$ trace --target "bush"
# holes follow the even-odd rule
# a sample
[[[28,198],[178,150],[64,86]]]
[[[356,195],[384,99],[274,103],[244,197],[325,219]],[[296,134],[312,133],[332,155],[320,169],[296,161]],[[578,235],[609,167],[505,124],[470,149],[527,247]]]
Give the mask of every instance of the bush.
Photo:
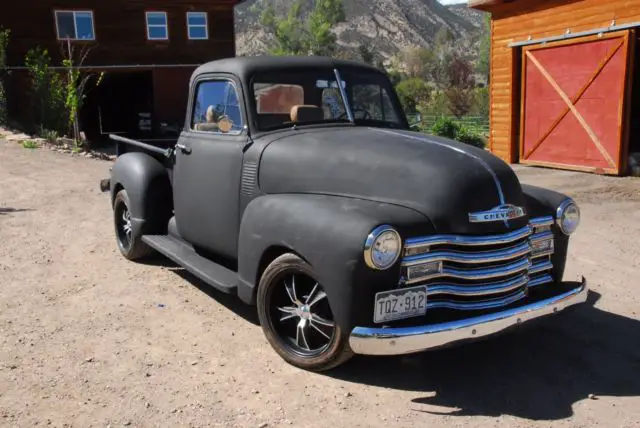
[[[484,138],[479,134],[464,126],[460,126],[457,133],[455,137],[456,140],[469,145],[480,148],[484,149],[486,145]]]
[[[35,141],[31,140],[26,140],[22,142],[23,147],[26,149],[36,149],[39,147],[37,143]]]
[[[51,144],[56,144],[58,140],[59,136],[57,131],[54,130],[42,129],[40,133],[39,134],[40,137],[45,139],[46,140]]]
[[[396,85],[396,91],[400,99],[402,105],[406,113],[416,113],[418,105],[420,105],[428,103],[432,89],[425,81],[419,78],[410,78],[412,79],[404,80]]]
[[[435,122],[432,127],[431,131],[433,135],[444,137],[452,139],[455,139],[459,129],[459,125],[455,123],[452,119],[445,117],[439,117]]]
[[[457,123],[450,118],[446,117],[441,117],[434,123],[431,129],[431,133],[434,135],[456,140],[465,144],[484,149],[486,145],[484,138],[480,134],[465,126],[463,126]]]

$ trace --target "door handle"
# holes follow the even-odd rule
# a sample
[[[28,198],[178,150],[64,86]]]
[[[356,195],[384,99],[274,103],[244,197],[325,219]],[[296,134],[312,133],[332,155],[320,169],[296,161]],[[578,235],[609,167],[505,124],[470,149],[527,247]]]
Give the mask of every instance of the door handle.
[[[175,147],[185,154],[190,154],[192,151],[192,149],[183,144],[179,143],[177,143]]]

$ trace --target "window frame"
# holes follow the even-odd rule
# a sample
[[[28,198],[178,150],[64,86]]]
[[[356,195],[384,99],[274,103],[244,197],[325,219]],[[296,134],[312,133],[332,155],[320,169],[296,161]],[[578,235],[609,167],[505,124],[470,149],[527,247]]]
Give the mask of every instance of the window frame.
[[[188,40],[209,40],[208,14],[206,11],[187,11],[186,14],[186,22],[187,36]],[[204,16],[205,21],[204,25],[199,24],[197,25],[190,25],[189,20],[190,15]],[[197,28],[205,28],[205,37],[191,37],[190,31],[192,27]]]
[[[248,128],[246,116],[244,109],[243,97],[236,81],[229,77],[219,76],[207,76],[195,81],[193,87],[194,87],[188,121],[189,132],[201,135],[205,135],[214,137],[219,136],[237,137],[243,134]],[[239,130],[226,133],[218,131],[215,132],[196,129],[194,125],[195,114],[195,109],[197,104],[198,92],[201,84],[217,82],[229,83],[233,88],[235,92],[240,114],[242,121],[241,127]]]
[[[154,10],[145,11],[145,17],[146,37],[148,41],[169,41],[170,38],[169,29],[168,15],[166,11]],[[166,33],[166,37],[164,38],[151,37],[150,32],[150,27],[159,28],[164,27]],[[162,14],[164,17],[164,21],[165,21],[164,25],[154,24],[149,24],[149,16],[153,14]]]
[[[59,41],[68,41],[66,40],[77,42],[88,42],[96,40],[95,23],[95,19],[93,10],[89,9],[54,9],[54,17],[56,32],[56,39]],[[68,37],[62,38],[60,34],[59,22],[58,21],[58,15],[61,13],[72,13],[73,17],[73,20],[75,37]],[[92,38],[78,38],[78,30],[76,18],[76,14],[80,13],[89,14],[91,18],[91,22]]]

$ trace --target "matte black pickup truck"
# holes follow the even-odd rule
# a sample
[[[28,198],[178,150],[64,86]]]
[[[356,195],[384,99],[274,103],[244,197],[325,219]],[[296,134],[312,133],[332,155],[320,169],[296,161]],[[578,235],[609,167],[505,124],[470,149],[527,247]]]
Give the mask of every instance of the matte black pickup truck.
[[[390,80],[383,72],[363,64],[322,58],[245,57],[215,61],[200,66],[192,75],[185,125],[176,144],[166,150],[137,141],[117,137],[119,154],[109,177],[101,182],[102,191],[110,191],[117,245],[126,259],[137,260],[156,250],[222,292],[233,294],[256,308],[266,338],[279,355],[294,366],[317,371],[331,369],[355,354],[384,355],[413,353],[490,335],[586,301],[586,280],[563,281],[569,237],[578,227],[580,215],[577,205],[566,195],[520,183],[512,168],[486,150],[411,131]]]

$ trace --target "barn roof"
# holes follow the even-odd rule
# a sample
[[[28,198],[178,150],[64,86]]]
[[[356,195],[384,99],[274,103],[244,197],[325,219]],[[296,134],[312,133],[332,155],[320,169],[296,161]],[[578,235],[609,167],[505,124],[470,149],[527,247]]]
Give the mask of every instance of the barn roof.
[[[502,4],[512,3],[518,0],[468,0],[468,7],[477,9],[482,10],[490,10],[494,6]],[[519,1],[523,3],[528,0],[521,0]]]

